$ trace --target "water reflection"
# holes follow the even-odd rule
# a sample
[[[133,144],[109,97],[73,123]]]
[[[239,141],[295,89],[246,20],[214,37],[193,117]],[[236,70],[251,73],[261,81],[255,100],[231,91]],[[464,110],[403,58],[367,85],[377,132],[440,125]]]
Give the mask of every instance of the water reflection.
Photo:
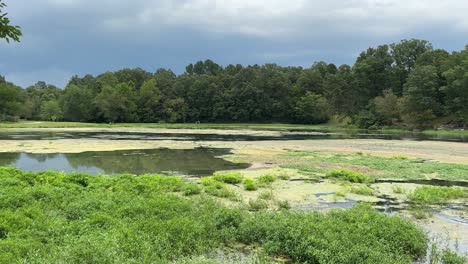
[[[57,170],[67,172],[85,172],[94,174],[103,173],[107,174],[126,173],[138,174],[151,173],[162,173],[178,175],[193,175],[198,176],[211,174],[215,171],[220,170],[240,169],[248,167],[248,164],[239,164],[230,162],[218,157],[229,153],[230,149],[202,149],[197,149],[182,150],[166,149],[138,150],[107,151],[59,154],[5,153],[0,153],[0,166],[13,166],[25,170],[37,171],[52,170]]]

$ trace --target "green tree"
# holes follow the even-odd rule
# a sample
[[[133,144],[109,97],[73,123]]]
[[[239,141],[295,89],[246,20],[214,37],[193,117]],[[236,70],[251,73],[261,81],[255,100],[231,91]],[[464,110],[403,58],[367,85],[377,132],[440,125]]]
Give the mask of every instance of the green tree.
[[[41,117],[43,120],[58,121],[62,119],[63,117],[62,109],[61,108],[58,101],[56,100],[53,100],[49,101],[44,101],[41,105]]]
[[[398,105],[398,98],[391,90],[387,90],[383,92],[383,96],[379,96],[373,99],[374,109],[375,107],[375,113],[381,125],[391,125],[397,122],[399,118],[400,112]]]
[[[63,110],[64,118],[69,121],[82,122],[89,121],[93,119],[93,101],[94,97],[91,91],[85,87],[80,87],[76,85],[72,84],[66,87],[62,98]]]
[[[20,88],[13,85],[13,84],[2,81],[0,84],[0,121],[4,120],[8,120],[12,121],[18,118],[20,114],[20,110],[22,109],[22,92]]]
[[[140,89],[138,99],[138,115],[141,122],[158,122],[161,118],[162,106],[161,102],[162,100],[161,96],[161,92],[158,86],[155,78],[151,78],[143,83]]]
[[[433,66],[418,66],[410,74],[404,88],[404,96],[401,101],[402,117],[404,121],[414,127],[421,128],[431,127],[436,118],[440,115],[441,106],[437,99],[437,95],[439,92],[437,69]]]
[[[468,123],[468,46],[466,46],[465,50],[453,54],[451,59],[452,61],[453,67],[444,72],[444,76],[447,80],[447,85],[443,87],[443,91],[446,97],[446,110],[449,115],[451,114],[455,116],[455,121],[462,123],[464,128]]]
[[[21,28],[18,26],[14,26],[10,24],[10,19],[6,16],[9,14],[5,13],[4,13],[3,9],[4,7],[5,9],[6,5],[2,0],[0,0],[0,39],[5,39],[8,43],[11,40],[18,42],[20,41],[20,37],[22,36]]]
[[[315,94],[310,92],[308,92],[303,96],[296,102],[295,108],[295,118],[296,122],[300,123],[309,124],[323,123],[329,120],[330,114],[329,107],[328,103],[325,98],[320,95]]]
[[[110,122],[137,122],[136,111],[135,96],[134,92],[129,84],[125,83],[120,83],[113,87],[107,85],[103,87],[101,92],[96,98],[96,105],[99,111],[103,117],[105,121]]]
[[[394,43],[390,45],[391,49],[391,54],[395,63],[394,71],[398,84],[392,89],[397,96],[401,96],[403,91],[403,87],[406,82],[406,80],[411,72],[415,67],[417,61],[421,55],[428,51],[432,51],[432,44],[425,40],[412,39],[408,40],[404,39],[398,43]]]

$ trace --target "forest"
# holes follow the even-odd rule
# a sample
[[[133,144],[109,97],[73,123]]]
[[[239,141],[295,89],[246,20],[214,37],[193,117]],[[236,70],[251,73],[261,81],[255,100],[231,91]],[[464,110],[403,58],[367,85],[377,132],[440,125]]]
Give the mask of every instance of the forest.
[[[441,49],[434,49],[431,43],[425,40],[411,39],[391,44],[368,48],[360,54],[353,65],[337,65],[320,61],[308,68],[298,67],[285,67],[273,64],[243,66],[239,64],[223,66],[210,60],[200,61],[188,65],[184,73],[178,75],[168,69],[159,69],[152,73],[140,68],[119,70],[98,75],[73,76],[64,88],[54,86],[41,81],[30,87],[22,88],[0,77],[0,121],[35,120],[92,122],[100,123],[213,122],[255,122],[264,123],[273,122],[315,124],[332,121],[362,128],[403,127],[413,129],[436,128],[441,126],[464,127],[468,124],[468,46],[463,50],[450,53]]]

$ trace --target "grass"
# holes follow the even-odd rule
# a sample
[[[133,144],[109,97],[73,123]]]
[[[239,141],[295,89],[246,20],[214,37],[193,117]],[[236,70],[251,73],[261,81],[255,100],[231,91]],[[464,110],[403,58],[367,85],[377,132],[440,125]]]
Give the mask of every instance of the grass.
[[[250,211],[257,211],[264,210],[268,208],[268,204],[265,200],[261,199],[250,199],[248,202],[248,207]]]
[[[396,185],[392,187],[392,191],[397,194],[401,194],[405,193],[405,189],[403,187]]]
[[[428,186],[421,186],[416,188],[413,192],[408,195],[409,200],[414,203],[424,205],[429,205],[444,204],[452,200],[463,198],[468,198],[468,189],[459,187],[450,187]]]
[[[355,183],[368,183],[373,181],[373,179],[366,175],[359,172],[349,170],[345,169],[336,169],[334,170],[328,171],[325,176],[328,178],[335,178],[335,179],[347,181]]]
[[[373,178],[404,179],[417,179],[438,178],[448,180],[468,180],[468,165],[438,162],[427,162],[423,160],[411,158],[406,159],[354,153],[350,154],[334,153],[330,153],[315,151],[289,151],[287,155],[282,156],[289,164],[282,166],[291,169],[296,169],[307,175],[322,173],[329,167],[345,168],[350,166],[355,167],[359,167],[368,172],[366,174]]]
[[[255,200],[249,206],[261,210],[252,212],[234,207],[227,207],[204,193],[194,196],[183,196],[184,191],[193,189],[193,184],[176,177],[156,175],[106,175],[66,174],[59,172],[26,172],[11,168],[0,168],[0,249],[0,260],[4,263],[175,263],[191,263],[190,259],[198,259],[200,263],[208,263],[197,257],[227,249],[224,245],[237,244],[258,246],[270,257],[279,256],[297,263],[409,263],[425,255],[427,244],[427,236],[419,227],[402,218],[380,214],[368,206],[363,205],[347,210],[332,211],[327,213],[305,213],[281,210],[277,212],[262,210],[265,200]],[[204,180],[203,189],[207,189],[222,183],[210,179]]]
[[[259,186],[269,186],[274,182],[276,181],[277,177],[275,175],[269,174],[265,174],[258,177],[257,180]]]
[[[270,190],[266,190],[262,192],[261,192],[258,197],[260,199],[267,200],[271,200],[273,197],[274,196],[272,191]]]
[[[366,185],[361,185],[357,186],[352,186],[349,191],[351,193],[367,196],[374,196],[376,193],[376,191],[372,188]]]

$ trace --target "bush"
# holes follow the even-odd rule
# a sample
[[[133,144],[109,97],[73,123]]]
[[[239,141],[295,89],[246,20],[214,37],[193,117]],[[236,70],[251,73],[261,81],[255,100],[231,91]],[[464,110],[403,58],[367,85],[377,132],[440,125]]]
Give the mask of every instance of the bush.
[[[263,210],[268,208],[268,204],[265,200],[259,199],[253,200],[255,199],[250,199],[248,203],[249,209],[249,210],[254,211],[258,211]]]
[[[373,188],[370,187],[365,185],[362,185],[360,186],[351,187],[350,189],[350,192],[353,193],[366,196],[374,196],[376,192]]]
[[[257,180],[260,185],[265,186],[271,185],[276,179],[276,175],[266,174],[265,175],[261,175]]]
[[[419,204],[425,205],[438,204],[444,204],[451,200],[461,198],[468,198],[468,190],[458,187],[450,187],[428,186],[420,186],[415,189],[409,196],[409,200],[414,203]]]
[[[282,201],[278,201],[277,203],[280,210],[287,210],[291,209],[291,205],[290,205],[289,201],[285,200],[280,200]]]
[[[182,189],[184,195],[188,196],[193,195],[200,194],[202,190],[202,187],[195,183],[187,183]]]
[[[241,173],[239,172],[228,172],[230,173],[219,174],[221,173],[216,173],[212,176],[214,180],[230,184],[238,184],[242,182],[243,177]]]
[[[334,178],[351,182],[358,183],[368,183],[373,181],[374,180],[370,177],[359,172],[357,172],[345,169],[336,169],[330,171],[326,173],[326,177],[329,178]]]
[[[244,178],[243,183],[245,190],[250,191],[254,191],[258,189],[258,187],[254,179],[250,178]]]
[[[268,191],[264,191],[259,194],[258,198],[260,199],[267,200],[271,200],[273,197],[273,192],[270,190],[266,190]]]

